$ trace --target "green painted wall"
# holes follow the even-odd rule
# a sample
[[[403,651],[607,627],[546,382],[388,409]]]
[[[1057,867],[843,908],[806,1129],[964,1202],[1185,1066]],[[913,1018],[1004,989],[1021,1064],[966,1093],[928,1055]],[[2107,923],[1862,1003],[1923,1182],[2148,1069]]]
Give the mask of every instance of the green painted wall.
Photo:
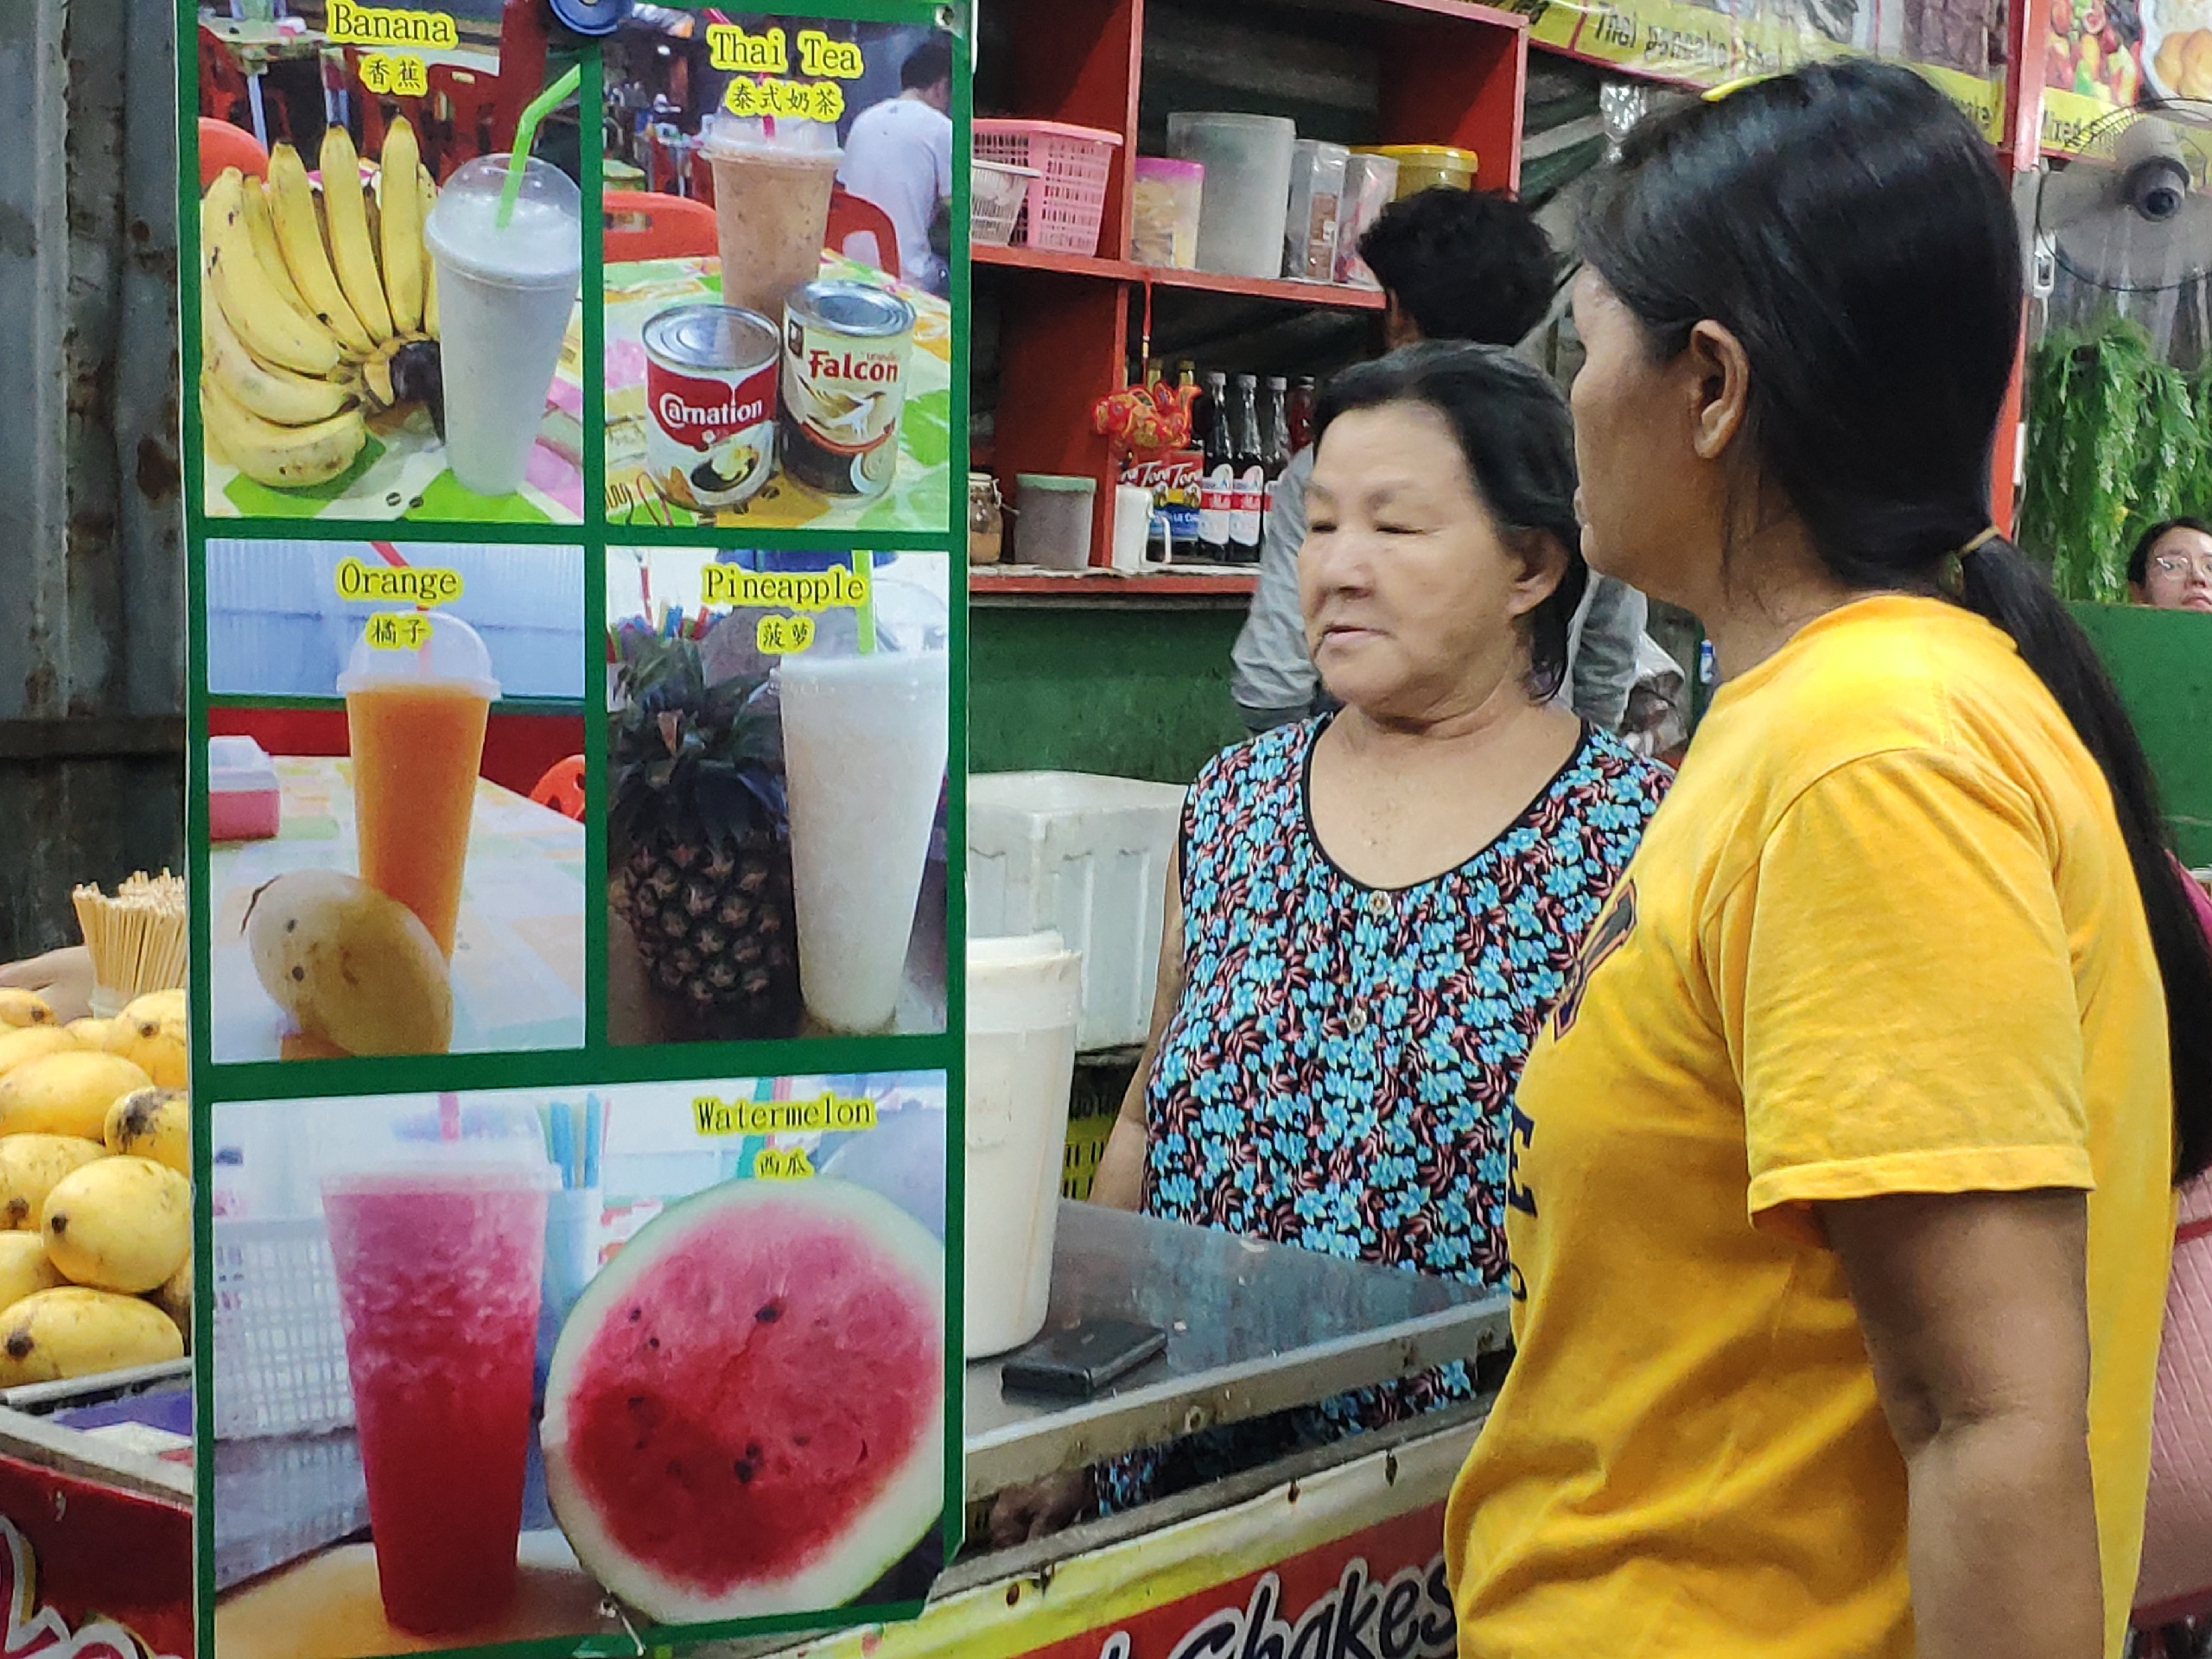
[[[1230,652],[1243,621],[1243,608],[1162,603],[1139,609],[1098,605],[976,605],[970,612],[969,754],[972,771],[1075,770],[1180,784],[1189,782],[1206,759],[1245,734],[1230,692]]]
[[[2195,866],[2212,865],[2212,615],[2130,607],[2081,605],[2074,610],[2099,650],[2130,713],[2158,783],[2164,805],[2183,859]]]
[[[1242,621],[1242,607],[1162,603],[1129,609],[1090,605],[979,605],[971,611],[970,754],[975,770],[1070,769],[1185,784],[1211,753],[1244,736],[1229,690],[1229,654]],[[2081,606],[2075,611],[2107,664],[2144,742],[2183,856],[2194,865],[2212,864],[2212,616],[2126,607]]]

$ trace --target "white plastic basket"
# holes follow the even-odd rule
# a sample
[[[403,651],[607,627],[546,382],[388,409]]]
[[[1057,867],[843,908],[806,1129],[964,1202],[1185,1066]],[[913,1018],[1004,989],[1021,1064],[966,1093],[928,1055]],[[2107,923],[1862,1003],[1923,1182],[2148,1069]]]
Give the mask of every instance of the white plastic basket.
[[[292,1221],[218,1218],[214,1222],[215,1433],[218,1440],[321,1433],[348,1426],[354,1421],[339,1297],[325,1224],[319,1217]]]
[[[971,236],[976,244],[1005,246],[1010,244],[1033,181],[1044,176],[1038,168],[979,159],[972,162],[970,177]]]

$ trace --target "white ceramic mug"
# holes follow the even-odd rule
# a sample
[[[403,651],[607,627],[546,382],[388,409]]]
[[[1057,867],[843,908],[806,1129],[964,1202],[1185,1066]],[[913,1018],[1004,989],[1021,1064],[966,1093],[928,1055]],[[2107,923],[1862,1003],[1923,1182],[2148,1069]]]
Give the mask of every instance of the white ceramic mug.
[[[1125,574],[1135,574],[1166,564],[1167,558],[1148,559],[1147,556],[1149,531],[1154,510],[1154,493],[1148,486],[1122,484],[1116,486],[1115,518],[1110,552],[1111,568]]]

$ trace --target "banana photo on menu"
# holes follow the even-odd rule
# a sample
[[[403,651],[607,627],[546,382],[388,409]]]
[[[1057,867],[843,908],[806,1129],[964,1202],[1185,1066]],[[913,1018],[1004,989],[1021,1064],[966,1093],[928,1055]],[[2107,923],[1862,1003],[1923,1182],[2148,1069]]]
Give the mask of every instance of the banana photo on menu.
[[[583,226],[576,71],[551,60],[539,7],[372,7],[339,0],[296,0],[273,22],[209,21],[200,25],[198,264],[185,292],[198,309],[198,406],[207,513],[213,517],[577,523],[583,505],[580,294]]]

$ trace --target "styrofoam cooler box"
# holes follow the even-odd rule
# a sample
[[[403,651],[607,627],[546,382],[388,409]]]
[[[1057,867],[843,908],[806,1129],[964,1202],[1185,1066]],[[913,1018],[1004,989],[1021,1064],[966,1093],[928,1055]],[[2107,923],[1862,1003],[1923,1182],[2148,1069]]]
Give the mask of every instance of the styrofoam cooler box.
[[[971,775],[968,791],[968,922],[970,937],[1008,936],[1053,930],[1082,957],[1083,995],[1077,1031],[1077,1048],[1085,1052],[1142,1043],[1148,1034],[1163,918],[1164,888],[1185,792],[1180,786],[1109,776],[1071,772],[1027,772]]]

